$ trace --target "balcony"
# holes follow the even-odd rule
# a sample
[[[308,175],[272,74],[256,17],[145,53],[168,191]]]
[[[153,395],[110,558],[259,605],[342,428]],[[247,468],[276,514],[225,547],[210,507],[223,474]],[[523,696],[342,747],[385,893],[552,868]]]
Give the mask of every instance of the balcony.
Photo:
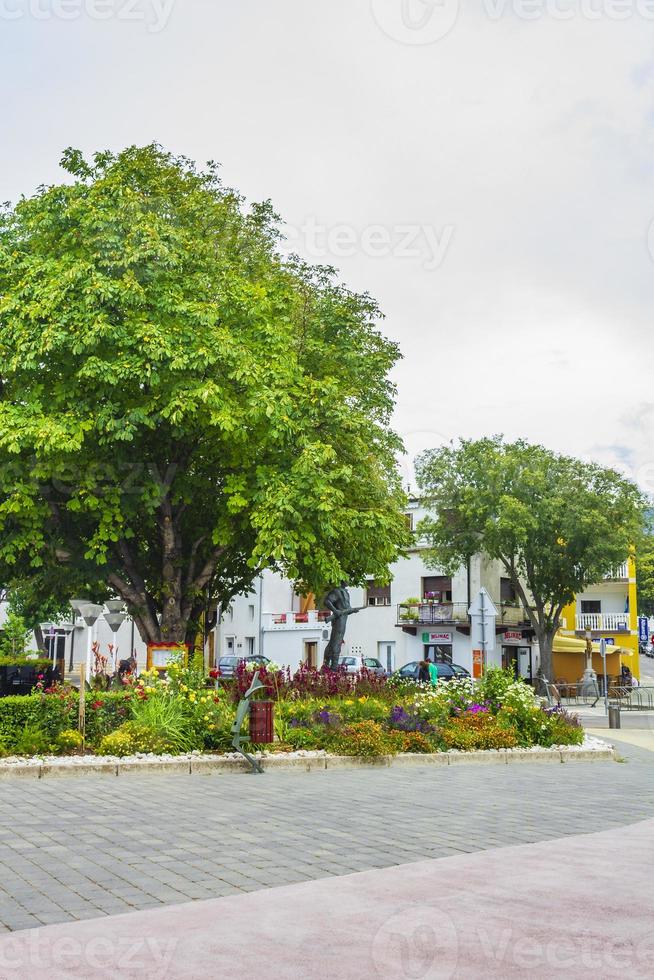
[[[402,603],[397,606],[397,625],[401,626],[410,625],[420,626],[425,625],[468,624],[469,620],[468,611],[469,603],[446,603],[431,601],[427,601],[419,603]],[[494,603],[498,613],[496,621],[496,625],[520,626],[529,622],[529,618],[522,605]]]
[[[453,603],[425,602],[414,604],[399,604],[397,608],[397,624],[401,626],[408,625],[442,625],[468,622],[468,603]]]
[[[629,613],[586,613],[584,614],[577,614],[575,618],[577,631],[614,632],[628,632],[630,629],[630,617]]]
[[[516,626],[525,624],[530,622],[528,614],[522,605],[513,603],[506,603],[502,604],[494,603],[498,611],[498,615],[496,621],[497,625],[503,624]]]
[[[267,630],[287,630],[318,629],[323,627],[330,613],[319,610],[312,610],[303,613],[295,612],[264,613],[262,617],[262,629]]]
[[[626,562],[618,566],[617,566],[604,576],[604,580],[629,580],[629,570],[628,563]]]

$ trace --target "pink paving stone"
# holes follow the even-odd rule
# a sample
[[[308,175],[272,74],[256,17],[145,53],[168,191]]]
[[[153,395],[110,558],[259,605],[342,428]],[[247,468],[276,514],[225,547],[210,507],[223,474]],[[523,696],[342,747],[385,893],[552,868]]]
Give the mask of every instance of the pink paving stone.
[[[654,819],[625,828],[553,841],[422,862],[207,901],[20,932],[0,939],[0,977],[15,980],[50,980],[128,978],[179,980],[262,978],[266,980],[372,980],[442,980],[489,977],[644,978],[654,976],[653,883]]]

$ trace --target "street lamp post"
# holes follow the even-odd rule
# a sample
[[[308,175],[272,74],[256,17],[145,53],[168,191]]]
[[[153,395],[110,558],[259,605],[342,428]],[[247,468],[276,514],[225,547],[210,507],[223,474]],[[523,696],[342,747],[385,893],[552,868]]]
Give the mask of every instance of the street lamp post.
[[[90,677],[92,672],[93,628],[103,611],[103,605],[86,602],[80,606],[80,613],[88,628],[86,659],[86,678]]]
[[[593,668],[592,661],[593,652],[592,645],[592,634],[590,630],[587,630],[585,635],[586,643],[586,664],[581,683],[582,697],[589,693],[594,694],[596,698],[599,698],[599,692],[596,673]]]
[[[92,603],[84,599],[71,600],[71,606],[74,613],[74,620],[80,615],[88,627],[88,632],[86,658],[87,670],[86,676],[90,678],[92,671],[93,628],[102,616],[115,635],[126,618],[125,606],[123,600],[108,600],[104,605]],[[70,668],[72,672],[73,666],[74,633],[71,643]],[[116,667],[116,651],[114,651],[114,670]],[[105,613],[105,605],[108,611]]]

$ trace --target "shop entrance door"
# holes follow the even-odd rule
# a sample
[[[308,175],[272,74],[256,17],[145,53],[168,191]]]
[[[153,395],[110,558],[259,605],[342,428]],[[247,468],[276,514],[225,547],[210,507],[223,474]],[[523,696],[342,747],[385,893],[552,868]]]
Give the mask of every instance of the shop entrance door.
[[[424,657],[437,663],[452,663],[452,644],[424,644]]]
[[[520,676],[529,683],[533,683],[533,672],[532,647],[522,647],[518,649],[518,664],[519,676]]]
[[[502,668],[505,670],[511,670],[517,680],[519,676],[519,668],[518,647],[503,646],[502,651]]]

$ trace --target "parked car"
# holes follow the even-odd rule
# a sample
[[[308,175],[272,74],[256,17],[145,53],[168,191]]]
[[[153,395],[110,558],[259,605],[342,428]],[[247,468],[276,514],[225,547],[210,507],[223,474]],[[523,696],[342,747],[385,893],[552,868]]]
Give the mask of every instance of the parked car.
[[[347,673],[357,673],[363,669],[380,676],[386,676],[386,672],[380,661],[376,658],[356,656],[348,656],[339,658],[338,665],[346,670]]]
[[[257,654],[244,657],[240,657],[232,655],[220,657],[217,664],[217,669],[221,678],[228,678],[234,676],[239,663],[243,663],[249,666],[265,666],[271,662],[268,658]]]
[[[470,677],[469,671],[459,665],[442,662],[438,662],[436,665],[438,669],[438,680],[448,681],[457,678],[466,678]],[[392,675],[397,678],[417,680],[420,664],[416,660],[405,665]]]

